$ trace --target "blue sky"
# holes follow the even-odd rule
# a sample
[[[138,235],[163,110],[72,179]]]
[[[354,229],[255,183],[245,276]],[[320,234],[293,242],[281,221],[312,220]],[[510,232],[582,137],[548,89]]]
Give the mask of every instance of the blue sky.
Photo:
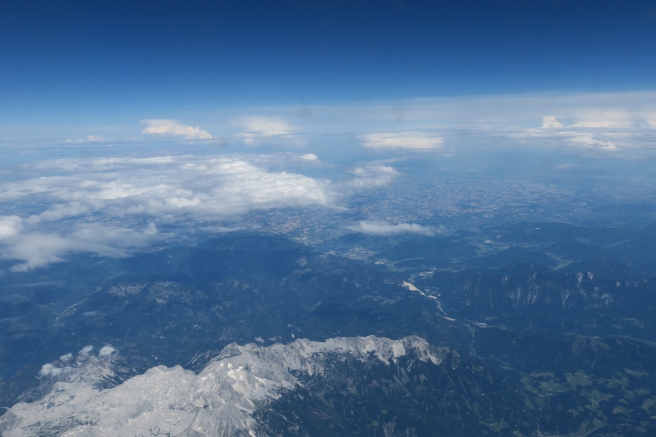
[[[641,91],[653,89],[656,66],[653,44],[656,39],[656,3],[629,1],[390,1],[370,2],[218,1],[57,1],[7,0],[0,7],[0,124],[30,126],[119,125],[143,118],[171,118],[208,111],[266,106],[312,105],[499,94]]]

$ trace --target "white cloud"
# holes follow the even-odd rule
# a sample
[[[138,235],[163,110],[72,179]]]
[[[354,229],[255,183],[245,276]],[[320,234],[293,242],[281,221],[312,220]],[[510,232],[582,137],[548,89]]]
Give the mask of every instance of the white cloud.
[[[300,206],[314,204],[327,206],[333,202],[335,196],[328,182],[315,179],[299,174],[283,172],[270,172],[254,166],[244,161],[227,161],[218,163],[211,171],[221,178],[223,183],[219,186],[214,187],[210,192],[214,204],[219,210],[231,204],[230,210],[221,212],[244,212],[250,208],[261,209],[268,209],[283,206]]]
[[[656,126],[656,91],[619,93],[555,93],[429,98],[359,104],[312,106],[312,117],[299,116],[299,106],[257,108],[258,117],[252,117],[254,109],[226,110],[216,117],[217,129],[226,132],[234,132],[234,138],[254,142],[263,139],[277,138],[292,143],[300,140],[300,127],[304,134],[316,138],[325,134],[342,134],[357,135],[398,131],[409,133],[439,132],[447,145],[462,144],[462,132],[499,137],[500,133],[540,126],[544,116],[553,117],[565,127],[608,129],[648,129],[652,131]],[[190,127],[171,120],[163,120],[165,122],[146,127],[147,131],[172,134],[178,138],[199,137],[210,139],[210,134],[198,128]],[[31,138],[51,136],[51,129],[41,126],[12,127],[0,128],[0,137]],[[133,132],[127,129],[122,132],[112,128],[112,138],[125,140],[133,136]],[[634,147],[652,147],[653,139],[636,136]]]
[[[610,141],[601,141],[596,139],[591,135],[581,134],[583,135],[574,135],[571,137],[566,139],[567,142],[573,145],[578,147],[589,148],[594,148],[612,151],[617,150],[616,144]]]
[[[280,119],[271,117],[244,117],[237,120],[236,124],[242,128],[243,132],[238,135],[245,144],[250,145],[254,144],[258,140],[276,138],[283,138],[291,141],[297,144],[303,143],[295,134],[297,129]]]
[[[110,345],[106,345],[100,349],[98,353],[98,356],[100,357],[107,356],[111,356],[115,351],[116,353],[116,349]]]
[[[343,200],[362,190],[389,185],[399,173],[391,167],[378,164],[364,165],[353,170],[351,178],[338,182],[306,176],[295,172],[275,171],[262,167],[266,162],[266,155],[251,157],[260,165],[255,165],[247,157],[226,155],[137,158],[106,158],[59,160],[37,163],[32,168],[43,174],[55,171],[59,176],[45,176],[0,184],[0,202],[28,201],[43,206],[43,210],[23,219],[18,216],[0,217],[0,258],[21,261],[12,268],[16,271],[25,271],[61,261],[72,252],[84,252],[100,256],[122,257],[168,236],[160,235],[152,220],[159,220],[163,225],[193,222],[197,229],[207,229],[218,226],[218,222],[250,211],[314,205],[338,209]],[[281,159],[271,158],[272,165],[298,164],[299,160],[315,162],[304,155],[283,154]]]
[[[19,233],[22,227],[22,219],[17,216],[0,216],[0,240],[11,237]]]
[[[313,117],[302,118],[303,130],[314,138],[324,135],[356,135],[363,143],[373,147],[385,147],[389,150],[411,150],[391,147],[410,144],[406,138],[389,138],[400,134],[392,132],[399,131],[409,137],[418,132],[420,146],[425,136],[444,137],[444,144],[456,152],[465,148],[476,148],[484,143],[473,138],[488,139],[504,148],[501,142],[528,129],[543,126],[543,130],[580,129],[593,134],[598,141],[611,142],[627,156],[628,149],[653,148],[656,123],[656,91],[648,92],[583,94],[535,94],[459,97],[383,102],[368,104],[317,106],[312,108]],[[291,121],[298,117],[298,106],[260,109],[263,115],[279,116]],[[624,142],[616,141],[602,136],[620,130],[630,134]],[[550,144],[550,140],[526,142],[527,147],[543,147]],[[560,140],[561,145],[575,146]],[[403,117],[397,116],[402,107]]]
[[[80,350],[77,355],[77,359],[73,363],[73,353],[68,353],[61,356],[56,364],[48,363],[42,366],[39,372],[39,376],[44,377],[52,377],[54,378],[62,374],[72,375],[70,374],[77,369],[84,369],[83,365],[89,363],[89,359],[94,357],[91,353],[95,347],[89,345]],[[118,351],[109,344],[101,348],[98,354],[98,357],[108,357]]]
[[[93,351],[94,347],[90,345],[83,347],[78,353],[78,356],[82,357],[86,357]]]
[[[53,376],[53,377],[57,376],[62,373],[62,369],[54,366],[51,364],[47,364],[43,365],[39,373],[40,376],[45,377]]]
[[[636,115],[624,110],[598,110],[588,110],[578,113],[576,118],[579,120],[571,125],[571,127],[584,128],[630,128],[636,120]]]
[[[78,144],[87,143],[101,142],[106,141],[106,139],[100,136],[96,135],[87,135],[87,136],[83,138],[79,138],[76,140],[70,139],[70,138],[66,140],[66,143],[74,143]]]
[[[552,116],[546,116],[542,118],[542,123],[541,128],[545,129],[554,128],[562,128],[566,127],[571,128],[610,128],[623,129],[632,127],[633,123],[637,121],[635,116],[628,112],[620,110],[612,111],[585,110],[576,112],[571,115],[575,122],[566,126],[562,123]]]
[[[373,133],[361,136],[366,148],[397,148],[423,151],[441,148],[444,143],[444,139],[429,133],[415,132],[401,132],[397,133]]]
[[[656,128],[656,111],[652,111],[654,112],[650,112],[644,113],[642,115],[643,119],[643,123],[646,123],[647,126],[654,128]]]
[[[78,216],[89,212],[90,210],[88,206],[83,205],[78,202],[71,202],[67,204],[57,204],[53,205],[47,210],[37,215],[33,215],[27,218],[25,222],[32,224],[34,223],[56,221],[66,218]]]
[[[49,234],[32,233],[21,237],[5,250],[3,251],[2,258],[7,259],[12,259],[23,260],[25,263],[17,265],[12,268],[15,271],[27,271],[32,268],[43,266],[48,264],[63,261],[58,255],[72,249],[71,244],[63,238],[57,235]]]
[[[413,223],[409,224],[407,223],[391,224],[387,222],[377,221],[360,221],[359,223],[345,227],[346,229],[355,232],[378,236],[387,236],[405,233],[409,233],[428,236],[434,236],[444,232],[444,228],[440,227],[439,228],[423,226]]]
[[[162,135],[179,136],[189,140],[211,139],[214,137],[206,131],[197,127],[182,125],[178,121],[169,119],[146,119],[139,122],[148,126],[140,133],[151,135]]]
[[[66,362],[70,361],[73,357],[74,356],[70,353],[68,353],[60,357],[60,361],[65,362]]]
[[[318,159],[317,155],[310,153],[300,156],[302,160],[311,161],[317,161]]]
[[[151,242],[156,232],[153,224],[141,232],[130,229],[113,227],[96,223],[76,224],[71,232],[63,233],[43,233],[38,231],[21,234],[9,239],[0,254],[0,258],[24,261],[12,267],[12,271],[23,272],[50,264],[62,261],[64,255],[73,252],[86,252],[102,256],[113,257],[120,257],[128,255],[132,249],[142,248]]]
[[[88,142],[99,142],[106,141],[106,139],[100,136],[96,135],[88,135],[87,134],[86,139]]]
[[[436,148],[448,146],[456,155],[459,150],[480,148],[486,141],[501,147],[510,146],[504,140],[524,134],[524,130],[540,127],[553,133],[566,129],[592,135],[594,139],[603,143],[610,142],[627,157],[632,153],[628,149],[653,148],[656,123],[656,92],[629,93],[567,94],[534,94],[460,97],[383,102],[368,104],[320,106],[312,108],[313,117],[302,118],[302,126],[308,137],[317,138],[324,135],[346,134],[357,137],[363,145],[379,150],[429,151]],[[545,139],[525,143],[527,147],[538,148],[558,143],[570,147],[582,147],[573,142],[563,141],[566,137],[533,136],[532,140]],[[298,107],[277,107],[259,111],[265,116],[280,116],[294,124],[293,120],[298,120]],[[606,137],[612,133],[625,132],[628,136],[621,141]],[[602,150],[611,148],[609,144],[595,143],[592,148]],[[403,117],[397,116],[402,107]]]
[[[626,123],[622,121],[608,120],[599,119],[595,120],[589,120],[579,121],[572,124],[568,127],[581,128],[627,128],[631,127],[631,123]]]
[[[551,116],[544,116],[542,120],[542,128],[562,128],[563,124],[558,121],[555,117]]]
[[[56,168],[76,169],[69,176],[43,177],[15,182],[0,184],[0,202],[32,197],[54,204],[50,208],[29,218],[30,223],[60,219],[87,213],[101,213],[119,217],[136,214],[144,214],[161,217],[171,213],[187,212],[208,217],[237,215],[254,208],[266,209],[275,207],[316,204],[327,206],[335,202],[340,195],[339,186],[327,181],[285,171],[274,172],[255,165],[241,157],[185,157],[146,161],[142,159],[82,160],[59,161],[50,163]],[[396,173],[391,167],[367,168],[355,170],[357,185],[379,185]],[[13,232],[17,218],[6,219],[7,232]]]
[[[356,177],[345,184],[356,189],[381,187],[389,184],[400,174],[395,169],[389,166],[372,164],[367,166],[355,168],[352,172]]]
[[[616,133],[602,131],[549,129],[529,129],[521,132],[512,133],[510,137],[516,140],[527,143],[534,143],[539,141],[542,145],[560,146],[564,145],[584,149],[592,149],[602,151],[618,151],[622,146],[629,147],[625,140],[629,136]],[[620,142],[616,141],[618,137],[622,140]]]

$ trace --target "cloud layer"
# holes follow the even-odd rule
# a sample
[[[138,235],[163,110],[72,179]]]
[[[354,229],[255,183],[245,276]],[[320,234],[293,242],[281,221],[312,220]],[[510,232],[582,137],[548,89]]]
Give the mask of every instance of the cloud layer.
[[[443,147],[444,139],[428,133],[416,132],[400,132],[398,133],[373,133],[362,136],[363,145],[368,148],[383,148],[406,149],[421,151],[436,149]]]
[[[42,206],[41,211],[23,216],[0,216],[0,258],[22,260],[13,270],[23,271],[60,261],[69,252],[87,252],[103,256],[122,256],[162,238],[154,222],[165,224],[192,223],[207,225],[257,209],[264,210],[275,208],[317,206],[339,209],[341,201],[361,190],[388,185],[399,174],[392,167],[375,164],[365,165],[352,170],[350,178],[339,183],[285,171],[273,171],[261,166],[266,160],[264,155],[258,155],[254,161],[260,161],[259,166],[245,156],[192,156],[172,157],[71,159],[41,162],[30,167],[44,174],[57,172],[58,176],[46,176],[0,184],[0,202],[29,201]],[[296,155],[296,162],[318,161],[315,155]]]
[[[614,131],[604,131],[585,129],[580,129],[562,126],[553,126],[548,124],[561,124],[554,120],[544,123],[541,129],[529,129],[519,132],[510,134],[510,138],[529,144],[539,141],[542,145],[561,146],[583,149],[595,150],[606,153],[609,152],[615,152],[623,148],[633,148],[631,135],[626,133]]]

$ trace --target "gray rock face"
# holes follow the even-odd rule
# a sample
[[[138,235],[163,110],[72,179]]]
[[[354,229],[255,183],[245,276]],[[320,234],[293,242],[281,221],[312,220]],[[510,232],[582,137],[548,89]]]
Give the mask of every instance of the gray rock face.
[[[286,345],[279,344],[263,347],[252,344],[241,346],[234,344],[228,346],[204,370],[197,374],[178,366],[171,368],[161,366],[155,367],[112,388],[102,390],[97,387],[97,381],[111,377],[111,357],[89,355],[77,366],[47,367],[43,378],[56,376],[57,380],[48,394],[36,402],[15,404],[0,420],[0,433],[3,437],[60,435],[68,437],[77,436],[257,436],[258,425],[251,415],[255,410],[301,384],[293,374],[299,372],[311,377],[322,374],[326,365],[335,359],[376,360],[389,365],[400,357],[411,354],[417,359],[437,365],[441,363],[445,350],[433,347],[420,337],[408,337],[398,340],[370,337],[336,338],[318,342],[301,339]]]

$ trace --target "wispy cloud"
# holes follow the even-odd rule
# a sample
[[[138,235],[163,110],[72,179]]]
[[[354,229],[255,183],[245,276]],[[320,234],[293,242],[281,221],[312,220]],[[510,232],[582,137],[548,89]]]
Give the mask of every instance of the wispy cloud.
[[[656,128],[656,111],[652,111],[654,112],[650,112],[644,113],[642,114],[645,120],[645,123],[649,126],[653,128]]]
[[[428,133],[416,132],[399,132],[397,133],[373,133],[362,136],[363,144],[366,148],[386,148],[405,149],[423,151],[441,148],[444,143],[444,139]]]
[[[281,119],[272,117],[263,117],[252,116],[248,117],[243,117],[235,121],[235,124],[240,127],[243,131],[237,135],[246,145],[253,145],[256,141],[266,139],[286,139],[291,141],[296,144],[302,144],[302,140],[295,135],[297,129]]]
[[[542,118],[542,128],[546,129],[551,128],[607,128],[624,129],[634,127],[639,127],[643,121],[638,114],[632,114],[626,111],[617,110],[619,111],[591,111],[577,112],[573,115],[574,119],[571,124],[565,125],[558,120],[553,116],[546,116]]]
[[[214,137],[206,131],[198,127],[189,126],[181,124],[179,121],[168,119],[144,119],[139,122],[148,126],[140,133],[150,135],[165,135],[181,137],[185,139],[192,140],[211,139]]]
[[[387,222],[379,221],[360,221],[359,223],[347,226],[346,229],[355,232],[377,236],[388,236],[407,233],[428,236],[433,236],[441,234],[445,231],[442,227],[437,228],[428,226],[424,226],[414,223],[407,223],[391,224]]]
[[[70,138],[66,140],[66,143],[80,144],[87,143],[103,142],[107,140],[106,139],[100,136],[96,135],[87,135],[87,136],[83,138],[79,138],[76,140],[70,139]]]

